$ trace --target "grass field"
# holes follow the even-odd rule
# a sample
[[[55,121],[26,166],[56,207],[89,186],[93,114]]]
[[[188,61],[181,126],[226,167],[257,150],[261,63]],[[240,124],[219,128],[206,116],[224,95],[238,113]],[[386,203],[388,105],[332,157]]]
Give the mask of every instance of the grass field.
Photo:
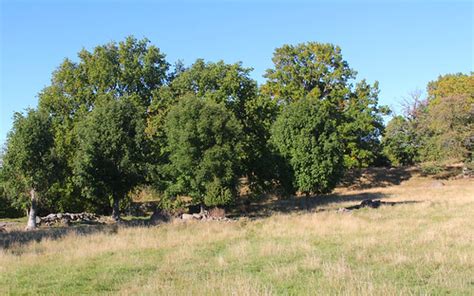
[[[88,235],[69,235],[56,240],[49,239],[0,250],[0,295],[42,294],[195,295],[443,295],[474,295],[474,181],[466,179],[443,181],[444,186],[433,186],[433,180],[415,175],[399,185],[358,189],[340,188],[326,200],[321,196],[315,205],[296,198],[287,203],[288,211],[277,210],[259,219],[240,219],[234,222],[177,222],[155,227],[119,228],[117,233],[96,233]],[[364,197],[377,197],[387,201],[411,201],[407,203],[373,209],[356,210],[349,213],[337,213],[336,208],[357,204]],[[295,205],[305,204],[307,210],[297,211]]]

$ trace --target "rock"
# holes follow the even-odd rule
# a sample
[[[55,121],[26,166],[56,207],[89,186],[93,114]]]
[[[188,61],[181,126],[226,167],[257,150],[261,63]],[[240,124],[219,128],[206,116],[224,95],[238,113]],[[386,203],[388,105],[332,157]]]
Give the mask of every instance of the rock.
[[[376,200],[366,199],[361,202],[360,206],[363,207],[377,208],[381,205],[381,201],[380,200]]]
[[[185,214],[182,214],[181,218],[184,220],[190,220],[194,218],[192,214],[188,214],[184,213]]]
[[[50,214],[45,217],[43,219],[47,220],[51,220],[56,218],[56,214]]]
[[[59,213],[55,216],[59,219],[61,219],[63,215],[60,213]]]
[[[198,219],[198,220],[203,218],[205,216],[200,216],[202,215],[198,213],[194,213],[193,215],[192,213],[193,218]]]
[[[340,208],[336,211],[339,213],[346,213],[351,211],[345,208]]]

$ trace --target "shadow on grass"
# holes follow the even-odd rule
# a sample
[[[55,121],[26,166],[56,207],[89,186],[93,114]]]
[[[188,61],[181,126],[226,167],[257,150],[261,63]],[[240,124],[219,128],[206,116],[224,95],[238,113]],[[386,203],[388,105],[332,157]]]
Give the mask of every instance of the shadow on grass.
[[[97,233],[114,234],[118,232],[118,227],[115,223],[111,225],[89,225],[57,227],[33,230],[34,231],[24,231],[18,230],[5,233],[0,233],[0,248],[7,249],[11,247],[20,246],[34,241],[39,242],[44,239],[49,239],[56,240],[71,234],[82,235],[89,235]]]
[[[402,167],[398,168],[376,168],[356,169],[348,171],[338,186],[351,189],[366,189],[378,187],[386,187],[396,185],[400,185],[404,181],[410,179],[415,171],[412,169]]]
[[[247,206],[247,208],[240,211],[232,212],[228,217],[235,218],[241,217],[258,218],[263,218],[268,217],[276,213],[280,213],[287,214],[297,212],[320,212],[332,210],[325,207],[331,204],[335,204],[353,202],[356,204],[346,209],[356,209],[361,207],[360,202],[367,200],[377,200],[390,197],[388,195],[378,192],[363,192],[365,193],[347,194],[332,194],[311,196],[293,197],[286,199],[273,199],[258,203],[254,203]],[[382,205],[391,205],[416,203],[419,201],[405,201],[401,202],[382,202]]]

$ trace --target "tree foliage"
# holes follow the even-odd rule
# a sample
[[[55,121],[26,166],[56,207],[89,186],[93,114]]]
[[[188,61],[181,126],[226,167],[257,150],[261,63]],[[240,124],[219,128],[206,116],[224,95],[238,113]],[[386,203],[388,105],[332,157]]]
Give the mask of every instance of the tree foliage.
[[[273,58],[274,66],[266,71],[266,82],[259,87],[251,75],[252,69],[244,67],[241,63],[209,62],[199,59],[188,68],[179,61],[171,68],[163,53],[148,41],[129,37],[118,43],[113,42],[80,52],[76,61],[66,59],[52,75],[51,84],[40,92],[38,109],[15,115],[14,127],[9,136],[1,172],[0,203],[13,196],[18,205],[28,206],[37,191],[41,201],[41,207],[50,211],[78,211],[87,210],[105,213],[111,211],[118,218],[118,204],[134,186],[142,184],[151,185],[169,197],[190,196],[194,202],[211,206],[228,205],[235,201],[238,178],[246,176],[253,194],[280,185],[291,192],[314,193],[328,193],[335,187],[344,169],[374,165],[384,154],[396,165],[405,165],[423,161],[471,161],[474,142],[473,126],[474,82],[472,74],[449,74],[429,83],[427,100],[416,97],[405,116],[394,117],[385,130],[382,117],[389,113],[388,107],[379,105],[379,84],[356,79],[356,73],[343,58],[340,48],[332,44],[312,42],[276,48]]]
[[[384,153],[393,165],[410,165],[414,164],[418,157],[418,145],[417,136],[410,121],[401,116],[397,116],[389,121],[385,130],[385,135],[382,143],[384,148]]]
[[[237,182],[241,151],[242,127],[231,111],[227,110],[223,102],[217,103],[211,100],[189,96],[182,99],[174,106],[170,110],[166,118],[165,131],[167,138],[167,145],[166,149],[169,156],[169,162],[166,169],[170,181],[167,187],[167,193],[171,196],[184,195],[192,197],[194,203],[203,203],[209,206],[225,205],[231,203],[234,199]]]
[[[384,137],[385,151],[395,164],[406,163],[408,159],[412,159],[407,163],[419,162],[430,162],[441,163],[465,161],[471,161],[474,138],[474,75],[458,74],[449,74],[440,77],[436,80],[429,83],[427,88],[428,94],[426,99],[422,99],[419,93],[415,93],[412,97],[412,101],[405,107],[405,118],[395,118],[388,124],[386,137]]]
[[[274,69],[268,69],[266,75],[267,81],[261,88],[262,94],[270,97],[281,106],[300,100],[308,96],[329,102],[335,113],[340,113],[342,119],[338,126],[341,136],[341,140],[345,145],[345,161],[346,167],[365,167],[373,163],[381,153],[381,148],[379,139],[384,127],[382,116],[388,114],[388,107],[378,105],[378,85],[377,81],[373,86],[362,80],[353,88],[351,82],[356,76],[357,72],[350,68],[348,62],[344,60],[340,48],[334,45],[311,42],[295,45],[285,45],[276,49],[273,57]]]
[[[272,141],[277,149],[287,161],[291,170],[294,189],[303,193],[328,193],[335,187],[343,172],[343,145],[339,139],[338,126],[340,117],[328,102],[321,101],[317,98],[309,97],[287,104],[277,119],[272,130]]]
[[[55,168],[56,159],[54,149],[54,140],[52,131],[51,120],[48,114],[31,109],[24,115],[20,113],[15,113],[13,127],[12,131],[8,135],[6,152],[3,158],[2,172],[1,172],[3,184],[6,195],[14,198],[13,204],[24,209],[30,208],[30,216],[28,224],[28,229],[36,228],[36,219],[38,196],[40,200],[46,198],[49,188],[55,177],[56,166]]]
[[[326,44],[314,42],[309,42],[304,44],[292,45],[285,45],[275,50],[272,60],[274,64],[274,69],[268,69],[265,75],[267,82],[262,87],[263,94],[270,96],[279,103],[283,102],[288,103],[297,101],[307,96],[339,100],[348,94],[347,84],[349,80],[355,77],[356,72],[350,68],[347,62],[343,59],[340,48],[331,44]]]
[[[7,189],[11,195],[22,197],[18,201],[28,204],[29,200],[29,192],[32,188],[43,195],[48,191],[48,187],[54,177],[54,171],[55,157],[53,147],[53,136],[51,126],[51,120],[47,114],[29,108],[25,114],[15,113],[14,118],[13,127],[8,136],[6,152],[3,158],[3,165],[2,170],[6,177],[7,185]]]
[[[420,153],[423,161],[462,161],[471,157],[472,151],[470,145],[471,138],[474,138],[474,75],[457,74],[453,75],[449,75],[441,76],[435,81],[428,83],[428,103],[419,121],[422,144]]]
[[[164,132],[165,119],[170,109],[183,98],[191,95],[221,104],[234,115],[242,127],[243,131],[241,154],[237,156],[240,160],[239,173],[248,177],[251,185],[254,189],[262,185],[267,180],[272,179],[272,174],[275,170],[269,169],[272,164],[272,157],[267,144],[270,134],[269,130],[276,114],[276,105],[266,97],[259,96],[256,81],[250,78],[251,68],[244,68],[241,63],[227,64],[222,61],[214,63],[198,59],[191,67],[187,68],[180,67],[173,79],[168,85],[156,91],[150,108],[151,116],[149,117],[147,130],[154,140],[156,149],[162,151],[166,144],[166,138]],[[156,159],[162,159],[162,154]]]
[[[94,109],[81,123],[78,128],[79,144],[74,164],[74,171],[75,179],[84,196],[93,209],[110,209],[110,201],[113,201],[113,209],[114,217],[118,220],[119,214],[118,210],[119,201],[124,198],[129,191],[142,180],[144,173],[143,164],[145,160],[144,149],[146,145],[144,134],[145,127],[144,110],[137,106],[136,99],[132,96],[126,96],[118,100],[107,98],[99,101]]]
[[[133,37],[129,37],[118,43],[113,42],[95,47],[92,51],[83,50],[78,53],[78,62],[66,59],[52,75],[51,84],[41,91],[39,95],[39,109],[50,114],[54,133],[54,144],[60,164],[57,169],[60,176],[50,188],[51,201],[50,208],[63,211],[83,211],[92,205],[83,202],[81,190],[74,181],[74,163],[79,144],[78,130],[81,123],[106,96],[109,100],[117,100],[125,96],[141,109],[147,109],[152,99],[152,93],[167,82],[167,71],[169,67],[164,55],[157,47],[150,45],[148,39],[138,40]]]

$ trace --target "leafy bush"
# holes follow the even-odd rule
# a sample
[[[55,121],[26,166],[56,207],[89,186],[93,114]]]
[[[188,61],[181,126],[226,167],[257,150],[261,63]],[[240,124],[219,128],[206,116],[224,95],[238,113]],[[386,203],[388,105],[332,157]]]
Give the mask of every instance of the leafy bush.
[[[327,101],[321,101],[317,98],[308,97],[298,101],[288,104],[277,119],[272,131],[272,141],[278,151],[286,161],[291,171],[292,184],[295,189],[303,193],[328,193],[336,186],[342,175],[344,165],[343,160],[343,145],[339,139],[338,128],[338,115]]]

